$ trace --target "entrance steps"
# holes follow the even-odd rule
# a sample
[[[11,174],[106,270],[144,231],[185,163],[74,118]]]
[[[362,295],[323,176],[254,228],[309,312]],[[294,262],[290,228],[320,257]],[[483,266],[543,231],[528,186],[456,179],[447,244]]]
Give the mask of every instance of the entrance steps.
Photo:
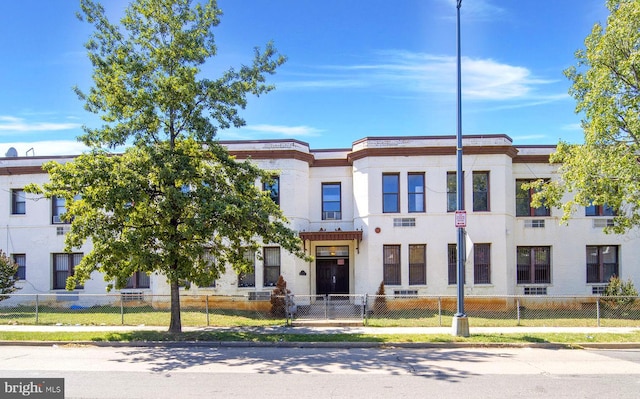
[[[364,325],[362,310],[362,306],[355,305],[346,300],[334,300],[328,302],[320,301],[307,305],[297,306],[297,311],[292,321],[292,326],[317,327],[337,327],[360,326]]]

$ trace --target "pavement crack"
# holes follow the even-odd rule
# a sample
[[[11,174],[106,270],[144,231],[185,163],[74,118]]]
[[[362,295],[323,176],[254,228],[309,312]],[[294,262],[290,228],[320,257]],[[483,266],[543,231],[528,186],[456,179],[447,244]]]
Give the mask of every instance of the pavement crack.
[[[416,375],[417,373],[417,371],[414,365],[404,359],[400,356],[396,356],[396,360],[400,363],[406,366],[410,374]]]

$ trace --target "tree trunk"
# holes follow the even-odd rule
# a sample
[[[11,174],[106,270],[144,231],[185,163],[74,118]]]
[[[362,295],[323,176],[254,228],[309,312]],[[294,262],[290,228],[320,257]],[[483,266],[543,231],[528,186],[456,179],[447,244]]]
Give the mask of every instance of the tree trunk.
[[[182,333],[181,320],[180,300],[179,285],[177,280],[175,281],[171,281],[170,285],[171,287],[171,314],[169,330],[170,333]]]

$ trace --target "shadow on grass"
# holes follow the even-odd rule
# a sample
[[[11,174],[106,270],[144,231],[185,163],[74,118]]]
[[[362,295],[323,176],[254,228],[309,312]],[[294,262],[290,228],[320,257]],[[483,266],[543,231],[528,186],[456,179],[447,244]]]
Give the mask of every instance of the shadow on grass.
[[[202,331],[184,332],[176,334],[167,332],[153,331],[134,331],[130,332],[117,332],[109,333],[101,337],[95,337],[92,341],[124,342],[169,342],[173,341],[182,342],[388,342],[386,338],[363,334],[299,334],[277,333],[260,333],[249,331]]]

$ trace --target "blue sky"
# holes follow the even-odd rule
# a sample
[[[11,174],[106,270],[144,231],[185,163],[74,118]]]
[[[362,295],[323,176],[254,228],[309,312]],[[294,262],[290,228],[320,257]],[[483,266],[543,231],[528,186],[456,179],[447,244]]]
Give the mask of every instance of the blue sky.
[[[211,74],[252,61],[253,48],[272,40],[288,60],[270,80],[277,89],[259,98],[252,98],[243,114],[247,127],[220,131],[220,140],[295,138],[309,143],[312,149],[347,148],[358,139],[377,136],[456,135],[456,83],[455,0],[217,0],[224,14],[215,31],[219,54],[203,68],[203,74]],[[608,13],[603,0],[463,0],[461,9],[463,110],[463,134],[508,134],[516,144],[555,144],[560,140],[581,143],[580,116],[574,113],[575,100],[566,93],[571,84],[561,72],[575,63],[574,52],[581,47],[596,21],[604,24]],[[0,46],[4,54],[0,69],[0,157],[13,145],[21,156],[31,149],[30,155],[78,154],[83,148],[76,140],[82,125],[99,126],[99,118],[85,111],[71,88],[76,85],[85,90],[91,86],[91,67],[83,47],[92,28],[74,17],[79,8],[77,0],[0,1]],[[117,21],[128,0],[103,0],[112,21]]]

